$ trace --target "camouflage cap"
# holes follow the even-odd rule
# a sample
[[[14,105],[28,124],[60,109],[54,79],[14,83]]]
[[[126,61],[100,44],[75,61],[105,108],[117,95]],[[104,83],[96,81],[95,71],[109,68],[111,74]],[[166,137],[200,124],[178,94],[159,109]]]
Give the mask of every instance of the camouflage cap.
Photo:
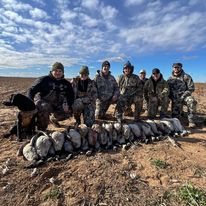
[[[183,66],[182,63],[174,63],[173,62],[172,67],[182,67]]]
[[[52,70],[50,71],[53,71],[57,69],[63,70],[61,71],[64,72],[64,68],[63,64],[59,62],[55,62],[52,67]]]
[[[128,61],[124,64],[123,68],[123,72],[124,74],[124,69],[127,68],[131,69],[131,72],[129,73],[133,73],[134,69],[134,67],[135,66],[131,65],[130,61]]]
[[[128,61],[124,64],[124,68],[128,68],[132,69],[133,67],[133,65],[131,65],[130,61]]]
[[[83,75],[84,74],[89,75],[89,70],[88,66],[82,66],[79,72],[79,74]]]

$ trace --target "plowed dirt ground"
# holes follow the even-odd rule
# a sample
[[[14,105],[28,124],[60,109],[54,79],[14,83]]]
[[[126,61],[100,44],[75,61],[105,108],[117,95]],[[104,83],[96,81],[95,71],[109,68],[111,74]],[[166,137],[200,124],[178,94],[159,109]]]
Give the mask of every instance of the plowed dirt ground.
[[[24,169],[28,162],[21,157],[16,157],[16,152],[22,143],[16,141],[15,137],[7,139],[3,138],[3,135],[14,122],[17,108],[10,108],[0,105],[0,205],[18,206],[21,205],[46,205],[71,205],[75,206],[80,205],[97,205],[102,206],[111,205],[134,206],[138,205],[142,206],[159,205],[165,206],[170,205],[189,205],[179,197],[179,189],[186,184],[190,183],[197,188],[205,192],[206,190],[206,129],[205,125],[206,121],[206,84],[201,83],[197,83],[194,95],[198,102],[198,128],[190,130],[193,133],[185,137],[179,137],[175,140],[180,144],[180,147],[174,147],[171,143],[166,140],[157,142],[150,144],[140,144],[127,150],[109,151],[96,153],[89,157],[82,154],[77,157],[67,161],[64,160],[49,162],[37,168],[37,173],[35,177],[31,175],[33,169]],[[0,77],[0,102],[8,98],[11,94],[16,92],[25,93],[26,89],[31,85],[34,79],[30,78],[12,78]],[[166,167],[161,168],[154,164],[154,160],[160,160],[166,163]],[[63,129],[67,126],[74,123],[73,119],[61,122]],[[115,106],[111,106],[108,113],[112,115]],[[2,174],[6,164],[9,170],[4,174]],[[54,126],[50,125],[48,130],[55,130]],[[55,184],[51,183],[51,178],[55,179]],[[183,125],[187,128],[186,120]]]

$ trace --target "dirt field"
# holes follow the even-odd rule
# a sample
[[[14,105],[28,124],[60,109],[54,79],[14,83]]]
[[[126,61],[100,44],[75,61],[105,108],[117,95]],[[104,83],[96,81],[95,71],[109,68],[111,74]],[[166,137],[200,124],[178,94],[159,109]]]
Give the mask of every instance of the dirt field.
[[[198,83],[196,87],[195,97],[198,102],[198,127],[192,130],[190,136],[176,138],[181,147],[175,147],[166,140],[153,143],[154,144],[140,144],[127,150],[110,151],[98,153],[88,157],[84,155],[81,155],[68,161],[64,160],[49,162],[37,169],[37,175],[33,176],[31,174],[33,170],[23,168],[29,163],[21,157],[16,157],[16,152],[22,143],[17,142],[15,137],[5,140],[2,136],[9,128],[14,121],[17,109],[0,106],[0,193],[0,206],[9,205],[9,206],[18,205],[45,205],[66,205],[70,206],[85,205],[91,205],[108,206],[113,205],[130,206],[143,205],[147,206],[190,205],[180,194],[181,188],[191,183],[197,189],[203,191],[204,197],[206,189],[206,129],[205,125],[206,121],[206,84]],[[11,94],[17,92],[24,93],[34,80],[27,78],[8,78],[0,77],[0,102],[5,99]],[[61,122],[64,126],[74,123],[74,119]],[[206,205],[206,201],[199,202],[194,200],[192,205]],[[3,175],[4,170],[6,164],[9,170]],[[113,109],[111,106],[109,113],[112,113]],[[49,129],[55,130],[50,124]],[[53,184],[51,178],[55,180]],[[157,163],[166,163],[162,165]]]

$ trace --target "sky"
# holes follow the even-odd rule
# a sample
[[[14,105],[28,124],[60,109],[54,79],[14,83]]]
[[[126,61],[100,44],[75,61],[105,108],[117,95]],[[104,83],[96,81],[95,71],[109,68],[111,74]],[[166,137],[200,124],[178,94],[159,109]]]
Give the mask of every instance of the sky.
[[[129,60],[134,67],[134,73],[138,74],[140,69],[146,69],[148,78],[153,68],[159,68],[165,79],[170,76],[173,62],[182,62],[184,71],[192,76],[195,82],[206,82],[206,0],[126,0],[25,0],[0,0],[0,76],[37,77],[47,75],[49,72],[53,63],[60,62],[65,66],[65,77],[69,78],[77,76],[82,65],[88,65],[90,72],[90,77],[93,78],[97,70],[101,69],[102,61],[107,60],[111,63],[111,73],[116,77],[122,73],[123,65]]]

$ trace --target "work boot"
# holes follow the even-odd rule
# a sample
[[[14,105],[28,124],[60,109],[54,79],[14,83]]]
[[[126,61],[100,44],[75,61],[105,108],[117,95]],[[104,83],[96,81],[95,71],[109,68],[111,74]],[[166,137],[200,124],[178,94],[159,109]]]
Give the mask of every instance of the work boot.
[[[195,128],[196,126],[196,124],[192,122],[189,122],[189,126],[187,127],[191,128]]]

